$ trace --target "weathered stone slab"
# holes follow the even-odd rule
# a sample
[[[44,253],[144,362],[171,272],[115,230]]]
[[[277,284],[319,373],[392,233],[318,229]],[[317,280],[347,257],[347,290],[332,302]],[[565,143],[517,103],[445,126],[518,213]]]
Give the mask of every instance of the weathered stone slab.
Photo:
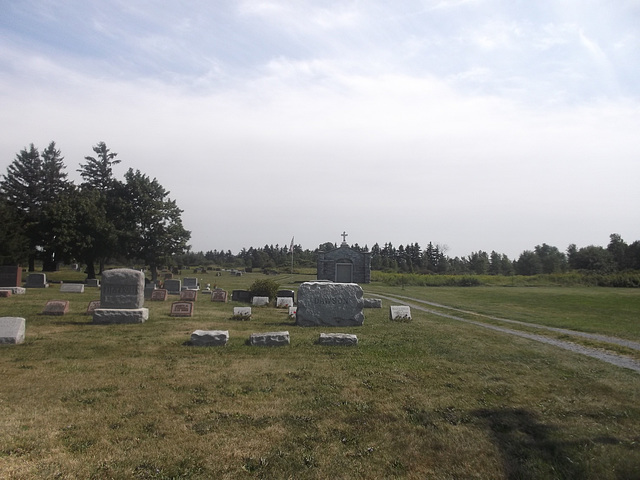
[[[100,283],[99,279],[86,279],[86,286],[90,288],[96,288],[100,287]]]
[[[19,266],[0,266],[0,287],[21,287],[22,283],[22,268]],[[9,318],[19,318],[17,317],[6,317]]]
[[[276,302],[276,307],[279,308],[288,308],[293,306],[293,298],[291,297],[277,297]]]
[[[94,301],[90,301],[87,307],[87,309],[85,313],[87,315],[92,315],[95,311],[96,309],[100,308],[100,300],[92,300]]]
[[[65,300],[48,300],[42,312],[42,315],[63,315],[69,312],[69,301]]]
[[[121,268],[104,271],[102,275],[101,299],[101,309],[125,309],[129,308],[134,309],[142,308],[144,304],[144,274],[137,270]]]
[[[144,323],[148,318],[149,312],[147,308],[127,309],[107,309],[99,308],[94,311],[93,318],[93,323],[98,324],[133,324]]]
[[[9,289],[0,289],[0,298],[7,298],[12,296],[12,291]]]
[[[182,281],[182,289],[198,290],[200,288],[197,277],[184,277]]]
[[[411,315],[411,311],[409,306],[402,305],[400,306],[390,306],[390,320],[395,321],[409,322],[412,318]]]
[[[64,283],[60,285],[60,292],[63,293],[84,293],[85,284],[80,284]]]
[[[234,307],[233,312],[233,316],[239,318],[239,317],[243,317],[248,319],[250,318],[252,314],[251,307]]]
[[[280,332],[275,332],[257,333],[251,334],[250,339],[250,344],[253,346],[284,346],[290,344],[290,337],[288,331],[282,331]]]
[[[368,298],[364,298],[364,308],[382,308],[382,299]]]
[[[334,346],[354,346],[358,344],[358,340],[356,335],[343,333],[321,333],[317,343],[321,345]]]
[[[156,289],[151,293],[151,297],[150,300],[153,301],[165,301],[167,300],[168,292],[166,289]]]
[[[169,294],[175,295],[179,295],[181,291],[181,281],[178,279],[166,279],[164,282],[164,289],[166,289],[167,290]]]
[[[0,317],[0,344],[19,344],[24,342],[26,321],[24,318],[18,317]]]
[[[0,292],[3,291],[9,291],[11,294],[16,295],[26,294],[26,288],[22,287],[0,287]]]
[[[229,331],[213,330],[208,331],[202,330],[195,330],[191,335],[190,341],[192,345],[197,346],[224,346],[227,344],[229,337]]]
[[[228,295],[226,291],[224,290],[217,289],[212,291],[211,296],[211,301],[214,302],[219,302],[226,303]]]
[[[252,300],[252,305],[255,306],[264,306],[269,304],[269,297],[255,296]]]
[[[183,301],[196,301],[198,292],[197,290],[182,290],[180,294],[180,300]]]
[[[252,296],[251,292],[246,290],[233,290],[232,293],[231,300],[234,301],[249,303],[251,302]]]
[[[27,278],[25,288],[45,288],[49,287],[46,278],[46,274],[42,273],[30,273]]]
[[[173,302],[171,306],[170,316],[175,317],[192,317],[194,312],[194,303],[190,301],[180,301],[178,302]]]
[[[302,326],[336,326],[340,327],[351,326],[361,326],[364,321],[363,305],[364,305],[362,288],[358,284],[314,282],[305,282],[298,288],[297,325]]]

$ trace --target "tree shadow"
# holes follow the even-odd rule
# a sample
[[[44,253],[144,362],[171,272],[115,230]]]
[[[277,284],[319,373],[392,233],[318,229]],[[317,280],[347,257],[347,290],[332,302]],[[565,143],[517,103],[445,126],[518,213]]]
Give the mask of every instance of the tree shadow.
[[[579,461],[571,459],[571,447],[582,442],[561,442],[554,438],[554,427],[540,423],[534,414],[524,409],[481,409],[470,413],[485,423],[491,433],[494,443],[499,449],[503,459],[504,473],[508,479],[529,480],[544,478],[579,479],[585,478],[587,472]]]

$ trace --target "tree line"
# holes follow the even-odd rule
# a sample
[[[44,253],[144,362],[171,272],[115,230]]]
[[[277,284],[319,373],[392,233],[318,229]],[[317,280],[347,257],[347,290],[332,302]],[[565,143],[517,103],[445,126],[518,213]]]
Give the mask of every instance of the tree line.
[[[103,141],[92,147],[96,156],[86,156],[78,169],[82,181],[78,186],[68,179],[62,154],[53,141],[41,152],[32,144],[18,153],[0,180],[0,214],[3,219],[3,228],[0,234],[0,263],[5,264],[28,264],[28,271],[34,271],[36,262],[41,262],[43,271],[53,271],[59,263],[77,261],[86,265],[88,278],[95,278],[97,265],[101,274],[106,262],[113,259],[142,262],[150,267],[153,279],[157,277],[157,267],[169,263],[172,256],[187,251],[190,234],[182,225],[181,212],[175,201],[169,198],[169,192],[157,180],[130,168],[121,180],[114,177],[113,166],[121,162]]]
[[[368,246],[360,247],[357,243],[349,247],[355,250],[371,253],[371,269],[390,272],[461,275],[475,274],[480,275],[529,275],[563,273],[573,270],[606,274],[631,270],[640,270],[640,240],[627,244],[619,234],[611,234],[609,244],[605,247],[591,245],[579,248],[574,244],[569,245],[565,253],[554,246],[543,244],[522,252],[517,259],[512,260],[506,255],[493,251],[489,253],[481,250],[462,257],[451,257],[446,255],[447,248],[430,242],[423,249],[417,242],[396,247],[386,242],[382,247],[376,242],[370,250]],[[176,256],[174,260],[183,265],[213,264],[227,267],[268,269],[289,268],[291,260],[290,246],[267,245],[257,248],[244,248],[235,255],[230,250],[224,251],[191,252]],[[320,245],[314,250],[304,249],[298,244],[293,245],[296,267],[315,267],[318,253],[338,248],[337,244],[329,242]]]

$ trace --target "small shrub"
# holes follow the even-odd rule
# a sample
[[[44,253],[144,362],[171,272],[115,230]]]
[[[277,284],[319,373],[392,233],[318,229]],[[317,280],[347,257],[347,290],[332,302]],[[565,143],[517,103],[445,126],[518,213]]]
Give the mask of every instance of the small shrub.
[[[278,283],[272,280],[266,279],[262,280],[257,280],[253,282],[249,289],[252,295],[252,296],[267,297],[271,300],[275,298],[280,287]]]

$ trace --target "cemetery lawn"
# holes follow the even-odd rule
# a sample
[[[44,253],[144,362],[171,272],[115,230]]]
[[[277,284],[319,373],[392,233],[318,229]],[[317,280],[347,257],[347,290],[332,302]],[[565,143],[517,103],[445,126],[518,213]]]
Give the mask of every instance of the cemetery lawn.
[[[411,324],[388,321],[389,300],[383,300],[383,309],[365,309],[365,326],[353,328],[301,328],[288,318],[286,309],[254,307],[251,321],[231,320],[234,303],[214,303],[200,293],[192,318],[171,318],[169,312],[173,296],[166,302],[144,302],[151,312],[148,322],[138,325],[94,325],[84,312],[89,301],[100,298],[98,290],[86,288],[84,294],[61,294],[56,286],[0,299],[0,316],[21,316],[27,319],[25,344],[0,347],[0,478],[43,478],[102,479],[309,478],[556,479],[636,479],[640,470],[640,374],[589,357],[416,310]],[[482,314],[609,335],[640,341],[640,290],[595,288],[447,287],[389,287],[371,283],[364,291],[418,298]],[[296,289],[299,282],[314,277],[298,275],[230,277],[226,271],[222,277],[198,273],[202,285],[210,283],[225,289],[247,288],[254,280],[268,278]],[[192,347],[185,344],[195,329],[230,330],[227,347]],[[292,345],[275,348],[246,346],[250,333],[289,330]],[[360,342],[357,347],[324,347],[314,344],[321,332],[356,333]],[[70,300],[70,313],[62,317],[39,316],[47,299]]]

